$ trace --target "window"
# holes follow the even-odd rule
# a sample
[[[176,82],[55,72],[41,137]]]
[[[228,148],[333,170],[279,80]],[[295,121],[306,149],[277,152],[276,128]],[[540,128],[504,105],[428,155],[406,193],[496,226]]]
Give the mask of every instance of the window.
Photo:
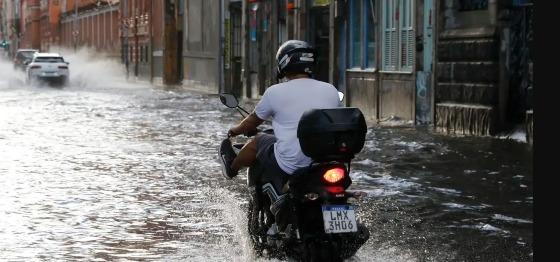
[[[414,40],[414,11],[413,0],[383,0],[383,47],[382,66],[384,71],[407,72],[412,72],[414,67]]]
[[[61,57],[35,57],[34,62],[51,63],[59,63],[64,62],[64,59]]]
[[[350,37],[349,36],[350,41],[349,45],[350,49],[349,66],[352,68],[361,67],[361,50],[360,46],[361,42],[361,11],[360,4],[361,0],[352,0],[350,3],[350,13],[349,17],[350,19],[350,23],[349,27]]]
[[[459,0],[459,11],[467,11],[484,10],[488,9],[488,0]]]
[[[376,53],[374,13],[375,1],[373,0],[349,0],[349,27],[348,45],[349,49],[348,56],[348,68],[355,68],[364,69],[367,68],[374,68],[376,65]]]
[[[201,51],[205,49],[202,44],[203,32],[204,28],[203,19],[202,8],[203,0],[192,0],[187,2],[187,16],[185,20],[187,24],[186,28],[187,30],[186,34],[187,36],[187,46],[189,51]]]
[[[370,68],[374,68],[376,66],[375,62],[376,52],[375,31],[374,20],[374,0],[366,1],[366,6],[363,7],[366,9],[366,30],[365,28],[366,34],[366,67]]]

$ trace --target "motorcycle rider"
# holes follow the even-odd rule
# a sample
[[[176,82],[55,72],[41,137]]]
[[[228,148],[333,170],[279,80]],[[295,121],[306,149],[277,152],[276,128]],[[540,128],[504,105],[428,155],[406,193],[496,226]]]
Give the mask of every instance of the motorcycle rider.
[[[331,84],[312,79],[313,68],[316,62],[316,51],[311,45],[303,41],[295,40],[289,40],[281,45],[278,50],[276,56],[278,80],[284,78],[288,81],[271,86],[267,89],[252,113],[228,131],[228,137],[234,137],[241,134],[251,134],[265,120],[271,119],[274,135],[259,133],[242,148],[237,156],[232,148],[230,139],[225,139],[220,148],[222,171],[225,177],[230,179],[236,176],[241,168],[251,166],[258,160],[264,166],[268,172],[283,180],[298,169],[309,166],[312,160],[303,154],[297,136],[298,123],[304,112],[310,109],[318,109],[335,108],[340,106],[340,101],[337,89]]]

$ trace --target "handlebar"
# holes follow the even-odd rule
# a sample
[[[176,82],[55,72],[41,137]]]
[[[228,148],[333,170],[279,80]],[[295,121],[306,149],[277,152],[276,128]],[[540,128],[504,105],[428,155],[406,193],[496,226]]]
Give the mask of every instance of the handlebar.
[[[266,130],[258,129],[258,128],[248,133],[244,134],[241,134],[248,138],[257,135],[259,133],[274,134],[274,133],[273,129],[264,129]],[[228,138],[230,138],[232,137],[228,132]]]

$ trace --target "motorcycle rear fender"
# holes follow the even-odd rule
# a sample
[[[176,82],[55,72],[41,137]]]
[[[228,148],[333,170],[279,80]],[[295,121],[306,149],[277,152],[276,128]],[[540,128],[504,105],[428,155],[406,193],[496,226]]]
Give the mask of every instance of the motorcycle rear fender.
[[[335,194],[328,192],[326,188],[333,187],[341,187],[345,190],[351,185],[352,181],[349,175],[348,168],[344,163],[336,162],[330,162],[326,163],[321,163],[313,164],[312,166],[298,170],[291,177],[288,185],[290,189],[290,192],[295,199],[304,199],[304,195],[311,193],[316,193],[320,195],[321,199],[329,201],[330,200],[336,200],[338,201],[347,199],[348,194],[343,194],[344,196],[340,198],[335,196]],[[345,171],[345,176],[343,180],[333,184],[327,183],[323,178],[323,174],[328,170],[333,168],[343,168]]]

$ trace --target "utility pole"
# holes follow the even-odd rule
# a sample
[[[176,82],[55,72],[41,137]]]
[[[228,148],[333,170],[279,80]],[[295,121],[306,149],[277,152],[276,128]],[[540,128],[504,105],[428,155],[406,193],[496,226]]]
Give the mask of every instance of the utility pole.
[[[175,14],[176,4],[175,0],[165,0],[164,3],[164,51],[163,62],[164,64],[163,81],[165,85],[173,85],[178,84],[178,71],[177,58],[178,60],[177,53],[178,45],[177,41],[176,18]]]

